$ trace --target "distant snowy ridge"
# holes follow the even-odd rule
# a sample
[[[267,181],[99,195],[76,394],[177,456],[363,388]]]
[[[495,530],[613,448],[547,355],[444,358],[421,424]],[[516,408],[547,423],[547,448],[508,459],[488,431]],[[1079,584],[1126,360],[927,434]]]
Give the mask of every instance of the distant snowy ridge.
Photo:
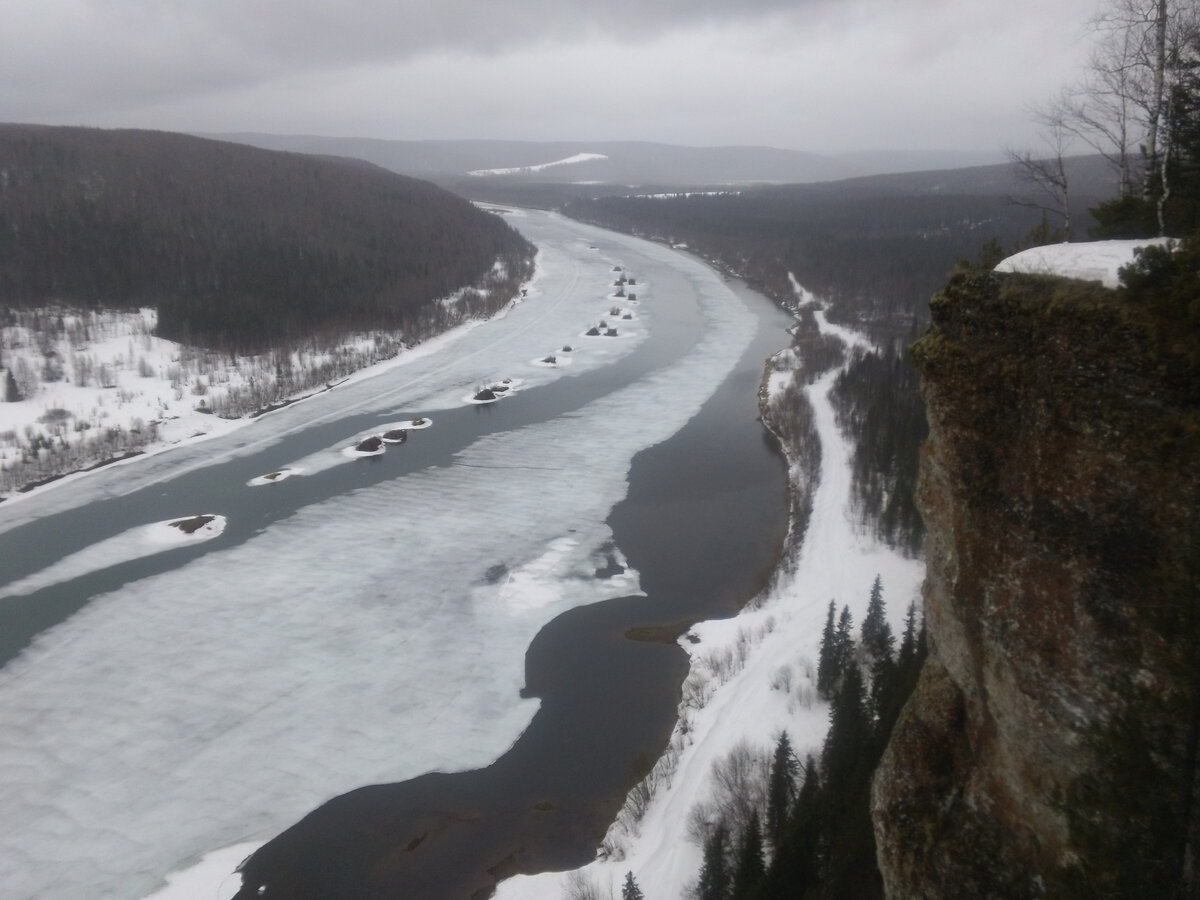
[[[996,272],[1042,274],[1048,274],[1088,281],[1099,281],[1107,288],[1119,287],[1119,269],[1133,261],[1135,248],[1171,243],[1168,237],[1130,240],[1112,240],[1077,243],[1063,243],[1030,248],[1004,259],[995,268]]]
[[[608,155],[584,152],[562,159],[546,163],[528,166],[474,170],[467,173],[471,176],[478,177],[502,175],[508,175],[539,172],[554,167],[581,163],[596,160],[608,159]]]

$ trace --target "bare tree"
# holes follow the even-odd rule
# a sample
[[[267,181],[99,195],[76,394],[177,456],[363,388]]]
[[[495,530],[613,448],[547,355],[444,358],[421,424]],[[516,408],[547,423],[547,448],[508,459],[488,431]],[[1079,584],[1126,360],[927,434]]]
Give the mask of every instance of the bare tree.
[[[1171,95],[1186,60],[1191,54],[1200,23],[1200,4],[1195,0],[1108,0],[1106,6],[1092,23],[1099,40],[1087,84],[1102,91],[1113,90],[1116,96],[1108,104],[1111,124],[1113,102],[1119,104],[1117,111],[1126,115],[1132,112],[1137,124],[1137,133],[1131,136],[1141,143],[1145,165],[1141,195],[1148,200],[1156,195],[1170,148],[1169,120]]]
[[[1113,167],[1118,177],[1118,197],[1123,198],[1132,195],[1134,152],[1144,136],[1145,130],[1134,100],[1139,55],[1134,33],[1129,29],[1117,29],[1099,33],[1101,38],[1093,50],[1083,77],[1078,83],[1063,90],[1050,107],[1064,126],[1104,157]]]
[[[1026,178],[1051,197],[1069,232],[1065,170],[1058,159],[1064,133],[1078,138],[1107,159],[1117,174],[1119,199],[1133,197],[1138,147],[1141,155],[1141,199],[1157,203],[1160,232],[1163,226],[1163,206],[1169,193],[1168,164],[1172,156],[1170,119],[1173,91],[1192,57],[1200,27],[1200,0],[1108,0],[1090,24],[1096,42],[1081,79],[1037,112],[1050,152],[1044,156],[1008,154]]]
[[[1069,181],[1066,160],[1076,132],[1067,124],[1063,110],[1054,106],[1035,109],[1034,116],[1040,126],[1043,148],[1039,151],[1007,149],[1006,156],[1013,165],[1019,178],[1037,189],[1041,195],[1039,199],[1012,198],[1013,202],[1062,216],[1062,231],[1068,241],[1072,235]]]

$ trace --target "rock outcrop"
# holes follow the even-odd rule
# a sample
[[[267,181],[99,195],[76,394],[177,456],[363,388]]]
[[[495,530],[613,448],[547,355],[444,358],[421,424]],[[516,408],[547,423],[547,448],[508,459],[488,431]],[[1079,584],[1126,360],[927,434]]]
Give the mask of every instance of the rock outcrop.
[[[880,865],[888,897],[1195,897],[1196,761],[1200,716],[1200,339],[1186,309],[1134,302],[1122,293],[1064,278],[959,272],[932,302],[933,325],[914,348],[930,419],[917,498],[927,524],[925,610],[930,653],[917,688],[899,720],[874,779],[872,802]]]

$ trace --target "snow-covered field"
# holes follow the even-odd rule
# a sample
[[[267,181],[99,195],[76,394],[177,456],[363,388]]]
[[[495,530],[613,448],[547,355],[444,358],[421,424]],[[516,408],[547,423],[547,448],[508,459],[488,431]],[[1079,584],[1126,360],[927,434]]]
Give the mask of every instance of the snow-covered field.
[[[1117,240],[1055,244],[1030,248],[1006,258],[995,267],[998,272],[1018,272],[1036,274],[1051,274],[1088,281],[1100,281],[1105,287],[1116,288],[1119,284],[1119,269],[1133,261],[1135,248],[1168,243],[1168,238]]]
[[[679,898],[698,876],[702,849],[686,840],[689,812],[709,798],[711,768],[743,742],[767,752],[784,729],[801,758],[810,752],[819,757],[828,722],[828,704],[817,698],[815,684],[816,661],[829,600],[849,607],[857,624],[862,622],[874,577],[880,575],[893,633],[903,632],[903,618],[910,601],[917,600],[924,574],[924,562],[905,558],[858,531],[851,495],[850,448],[837,428],[828,394],[836,375],[834,370],[808,388],[821,441],[821,480],[815,494],[812,517],[793,569],[735,618],[699,623],[680,643],[691,656],[691,671],[668,754],[651,777],[656,784],[641,819],[631,814],[631,802],[610,830],[601,857],[578,872],[516,877],[501,883],[495,900],[561,900],[581,884],[591,884],[600,896],[619,896],[626,873],[632,871],[646,897]],[[863,338],[818,317],[822,331],[856,343]],[[796,284],[799,302],[811,302],[812,297]],[[637,805],[645,805],[646,790]]]
[[[486,765],[510,746],[532,717],[537,701],[521,699],[525,649],[543,625],[570,607],[637,591],[636,571],[608,581],[593,577],[613,536],[604,521],[624,492],[632,455],[676,433],[730,371],[753,335],[756,320],[714,272],[672,250],[541,214],[513,212],[510,220],[540,246],[540,275],[525,301],[489,323],[429,342],[356,381],[269,414],[231,433],[57,483],[0,505],[0,537],[26,522],[196,472],[221,479],[223,463],[256,453],[271,459],[261,473],[291,475],[279,488],[236,483],[247,492],[286,492],[326,466],[371,465],[341,454],[354,435],[298,460],[290,439],[316,425],[367,412],[382,428],[422,415],[438,428],[439,410],[457,408],[479,386],[520,378],[522,390],[503,404],[519,404],[537,386],[591,372],[633,351],[655,327],[655,302],[669,291],[694,292],[704,324],[700,341],[681,358],[560,418],[480,438],[457,454],[453,465],[431,468],[312,502],[235,542],[216,541],[208,552],[172,570],[126,583],[43,633],[0,673],[0,879],[5,897],[143,897],[165,887],[165,877],[227,847],[208,870],[217,870],[330,797],[360,785]],[[151,535],[121,529],[32,574],[24,586],[0,586],[0,604],[12,592],[153,551]],[[612,307],[612,268],[617,262],[639,278],[637,318],[621,340],[577,336]],[[223,888],[192,873],[175,896],[215,898]],[[573,345],[570,366],[533,365],[565,344]]]

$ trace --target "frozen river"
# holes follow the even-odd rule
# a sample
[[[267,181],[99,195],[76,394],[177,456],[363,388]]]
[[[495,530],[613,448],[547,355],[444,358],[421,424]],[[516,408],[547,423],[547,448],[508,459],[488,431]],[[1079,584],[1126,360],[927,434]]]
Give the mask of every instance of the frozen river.
[[[511,222],[540,246],[540,273],[526,300],[498,319],[380,375],[281,410],[232,435],[92,476],[0,508],[0,800],[0,887],[12,897],[145,896],[170,872],[221,846],[268,839],[329,799],[363,785],[404,782],[426,773],[483,769],[513,746],[538,709],[587,624],[575,609],[621,597],[594,609],[635,611],[642,593],[650,622],[693,618],[736,600],[771,554],[748,528],[777,532],[783,508],[784,469],[751,478],[738,455],[765,452],[753,402],[762,341],[783,346],[785,319],[673,250],[539,213],[513,212]],[[626,754],[669,729],[672,695],[660,685],[627,709],[637,740],[615,753],[613,782],[628,780]],[[361,438],[420,418],[430,423],[379,455],[360,459],[344,452]],[[203,513],[222,517],[223,531],[164,541],[157,524]],[[558,724],[532,727],[523,744],[550,728],[533,756],[543,770],[560,754]],[[568,676],[581,687],[568,704],[580,719],[610,686]],[[509,387],[502,401],[481,407],[464,401],[488,384]],[[637,302],[614,295],[620,273],[636,279]],[[254,487],[255,478],[281,470],[296,474]],[[603,318],[616,336],[587,336]],[[534,637],[552,651],[525,659]],[[636,667],[622,676],[636,688]]]

